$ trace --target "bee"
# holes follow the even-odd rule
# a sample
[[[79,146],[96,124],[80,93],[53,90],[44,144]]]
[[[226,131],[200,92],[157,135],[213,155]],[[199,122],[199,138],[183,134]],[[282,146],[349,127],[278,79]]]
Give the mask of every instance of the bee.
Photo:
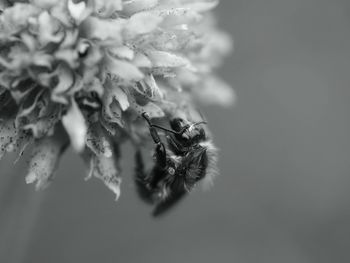
[[[155,145],[154,154],[154,166],[149,172],[145,172],[141,151],[137,151],[135,157],[136,161],[135,182],[139,196],[146,202],[156,206],[153,211],[154,216],[160,215],[167,211],[176,204],[188,193],[192,190],[199,181],[206,179],[210,181],[215,174],[217,157],[216,150],[213,144],[207,137],[204,128],[201,126],[207,122],[199,122],[193,123],[180,118],[175,118],[170,120],[170,129],[151,123],[150,119],[147,113],[141,114],[148,124],[150,133]],[[158,132],[158,129],[165,131],[166,140],[166,144],[163,143]]]

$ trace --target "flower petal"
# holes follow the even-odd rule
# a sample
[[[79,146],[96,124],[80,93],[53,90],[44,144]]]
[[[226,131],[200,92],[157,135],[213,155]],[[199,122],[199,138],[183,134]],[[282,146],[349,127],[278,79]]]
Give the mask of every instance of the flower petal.
[[[57,85],[53,88],[51,96],[51,99],[55,102],[64,103],[62,104],[67,104],[68,102],[65,96],[69,89],[71,89],[74,84],[74,77],[72,71],[67,67],[62,64],[58,67],[57,71],[57,75],[58,81]]]
[[[9,35],[17,33],[28,25],[29,18],[38,15],[41,11],[42,10],[38,7],[30,4],[24,3],[17,3],[11,7],[5,9],[1,16],[0,21],[1,26],[0,27],[2,32],[0,34]]]
[[[150,60],[154,68],[155,67],[183,67],[189,65],[189,61],[186,59],[177,55],[168,52],[160,51],[147,51],[146,54]]]
[[[95,6],[94,7],[96,13],[101,17],[110,17],[114,12],[122,10],[122,0],[99,0],[94,2]]]
[[[206,77],[199,87],[194,89],[195,97],[196,98],[203,103],[208,104],[215,104],[227,107],[233,105],[236,99],[236,96],[233,89],[226,83],[219,79],[215,77]]]
[[[150,99],[155,100],[161,100],[163,97],[163,95],[152,74],[148,75],[147,75],[141,83],[142,87],[143,85],[144,92]]]
[[[63,115],[62,120],[63,125],[69,136],[70,140],[71,143],[73,147],[77,152],[81,152],[84,149],[85,145],[86,136],[87,132],[87,128],[84,117],[74,99],[73,100],[72,98],[70,107],[65,115]]]
[[[38,89],[33,90],[25,99],[22,103],[18,113],[17,116],[17,118],[28,115],[34,110],[40,97],[44,92],[45,90],[36,88]]]
[[[119,175],[121,171],[118,163],[119,157],[118,149],[114,148],[112,157],[107,157],[103,155],[96,155],[90,152],[85,152],[83,156],[84,160],[90,162],[90,170],[89,174],[87,178],[88,179],[93,176],[101,180],[116,196],[116,202],[120,196],[120,185],[122,181],[121,177]]]
[[[47,11],[45,11],[40,14],[38,18],[39,30],[38,35],[38,39],[41,45],[44,46],[51,42],[56,43],[57,43],[63,39],[64,33],[60,31],[58,34],[59,26],[58,22],[53,19],[53,17],[51,17]]]
[[[142,68],[151,68],[152,66],[152,64],[149,58],[143,54],[141,53],[136,53],[134,58],[132,62],[136,67]]]
[[[125,80],[130,81],[136,81],[141,80],[144,76],[142,72],[136,67],[132,64],[126,61],[121,60],[110,57],[107,62],[107,70],[112,74]]]
[[[113,40],[115,45],[118,44],[122,44],[122,40],[121,34],[125,21],[121,19],[113,20],[100,19],[96,17],[89,17],[83,22],[82,27],[84,34],[84,36],[90,39],[94,40],[94,39],[102,41],[111,40]]]
[[[161,23],[162,19],[159,15],[151,13],[152,12],[142,12],[134,15],[128,20],[127,20],[124,31],[124,36],[127,38],[133,38],[137,36],[137,35],[144,34],[148,33],[156,29],[160,23]]]
[[[154,7],[158,4],[158,0],[133,0],[129,1],[126,1],[124,4],[123,8],[123,12],[130,14],[136,13],[144,10],[153,8]]]
[[[29,164],[29,170],[26,179],[27,184],[32,183],[36,183],[35,190],[40,190],[46,188],[53,179],[54,173],[57,167],[61,155],[68,145],[68,139],[64,133],[56,131],[54,135],[50,137],[45,137],[36,141],[34,146],[32,155]]]
[[[130,96],[129,98],[131,106],[137,113],[140,117],[144,112],[147,112],[150,117],[153,118],[159,118],[164,116],[165,114],[163,110],[157,105],[154,103],[149,101],[142,105],[135,100],[135,97],[139,97],[136,95],[134,96]]]
[[[123,119],[122,118],[122,112],[121,108],[119,104],[116,100],[112,99],[109,104],[105,104],[102,111],[102,115],[103,119],[107,121],[107,122],[114,123],[118,124],[120,127],[124,127],[125,124]]]
[[[22,131],[20,131],[15,127],[15,123],[14,119],[9,118],[11,119],[1,120],[0,121],[0,160],[6,153],[7,152],[12,152],[17,150],[23,148],[23,145],[30,141],[30,136],[26,133]]]
[[[82,21],[90,14],[92,10],[89,10],[87,7],[85,2],[83,1],[76,3],[75,4],[72,0],[68,0],[68,9],[71,16],[72,17],[73,17],[79,25],[81,21]]]
[[[101,126],[100,122],[95,122],[90,125],[88,129],[86,141],[86,144],[95,155],[102,155],[108,158],[112,157],[112,146],[109,140]]]
[[[62,1],[66,1],[64,0],[30,0],[30,2],[39,7],[44,9],[48,9],[58,4],[58,2]]]
[[[190,24],[194,24],[198,23],[201,19],[202,17],[199,13],[192,10],[188,7],[187,8],[182,6],[178,7],[171,7],[161,8],[154,10],[152,10],[153,13],[158,15],[163,18],[163,21],[161,25],[164,28],[169,28],[167,29],[173,28],[177,26],[181,26]]]
[[[41,138],[51,133],[55,125],[59,122],[61,115],[61,110],[59,106],[55,105],[51,105],[44,108],[44,112],[36,118],[34,122],[31,122],[27,124],[22,127],[23,130],[29,130],[35,139],[36,138]]]
[[[121,46],[119,47],[113,47],[109,49],[109,51],[112,55],[122,59],[132,60],[134,57],[134,51],[130,48],[126,46]]]
[[[129,103],[127,95],[118,83],[111,80],[107,80],[105,84],[106,91],[105,95],[107,104],[111,104],[113,99],[115,99],[119,104],[122,110],[123,111],[127,110],[130,104]]]
[[[216,7],[219,3],[219,1],[217,0],[211,0],[207,1],[195,1],[192,3],[183,4],[182,7],[187,8],[194,11],[199,12],[206,12],[211,10]]]

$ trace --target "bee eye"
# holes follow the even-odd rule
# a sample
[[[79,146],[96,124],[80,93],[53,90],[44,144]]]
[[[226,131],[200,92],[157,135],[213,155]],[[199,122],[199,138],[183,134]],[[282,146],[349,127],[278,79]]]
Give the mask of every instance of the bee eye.
[[[206,135],[204,130],[202,127],[199,131],[198,139],[206,140],[204,139],[206,139]]]
[[[172,129],[178,132],[181,131],[181,130],[184,126],[184,120],[180,118],[174,118],[174,119],[170,121],[170,125]]]

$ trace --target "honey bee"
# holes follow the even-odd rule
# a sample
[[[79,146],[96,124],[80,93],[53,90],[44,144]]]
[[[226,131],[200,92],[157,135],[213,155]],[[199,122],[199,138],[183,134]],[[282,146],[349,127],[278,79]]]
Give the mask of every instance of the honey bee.
[[[204,128],[201,126],[207,122],[199,122],[193,123],[180,118],[175,118],[170,120],[170,129],[152,123],[147,113],[143,113],[142,115],[149,125],[150,134],[155,144],[154,157],[154,167],[148,172],[146,172],[140,150],[136,154],[136,168],[135,181],[139,196],[145,201],[156,206],[153,212],[154,217],[160,215],[167,211],[193,189],[195,185],[206,177],[212,177],[217,160],[216,155],[216,149],[212,142],[207,137]],[[163,143],[158,132],[158,129],[165,131],[166,139],[166,144]]]

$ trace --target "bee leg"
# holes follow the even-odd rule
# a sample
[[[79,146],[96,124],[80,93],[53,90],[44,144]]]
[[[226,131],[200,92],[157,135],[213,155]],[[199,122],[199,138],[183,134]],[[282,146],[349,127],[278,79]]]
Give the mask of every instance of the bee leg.
[[[156,164],[152,170],[152,177],[150,181],[150,186],[153,188],[157,188],[158,183],[162,180],[167,169],[167,159],[166,150],[164,144],[160,142],[156,145],[155,152],[155,160]]]
[[[181,149],[181,147],[177,141],[173,138],[173,136],[168,135],[166,136],[168,143],[169,147],[177,154],[181,154],[183,153],[183,149]]]
[[[150,133],[156,145],[155,154],[156,164],[152,170],[152,177],[150,183],[151,188],[157,189],[158,184],[164,177],[168,173],[167,168],[168,168],[167,161],[167,156],[166,149],[160,138],[158,133],[154,126],[150,126]],[[177,203],[186,194],[186,190],[181,188],[175,191],[169,196],[164,200],[158,201],[153,212],[153,216],[159,216],[167,211]]]
[[[146,173],[145,170],[141,152],[137,151],[135,155],[135,161],[136,165],[135,174],[135,182],[137,189],[137,191],[141,199],[149,203],[154,203],[154,198],[158,190],[158,183],[162,180],[164,176],[164,172],[166,171],[167,161],[166,150],[164,145],[161,141],[159,136],[156,130],[152,130],[155,129],[151,127],[150,129],[152,137],[156,145],[155,152],[155,165],[150,173]]]
[[[173,207],[186,195],[187,191],[185,190],[178,190],[180,191],[173,192],[167,199],[163,201],[158,203],[152,213],[153,216],[156,217],[163,215],[169,210]]]
[[[142,155],[140,151],[138,150],[135,155],[135,160],[136,166],[135,171],[135,175],[134,179],[139,197],[144,201],[148,203],[153,203],[153,192],[148,185],[149,185],[149,180],[147,180],[147,174],[145,171]]]

